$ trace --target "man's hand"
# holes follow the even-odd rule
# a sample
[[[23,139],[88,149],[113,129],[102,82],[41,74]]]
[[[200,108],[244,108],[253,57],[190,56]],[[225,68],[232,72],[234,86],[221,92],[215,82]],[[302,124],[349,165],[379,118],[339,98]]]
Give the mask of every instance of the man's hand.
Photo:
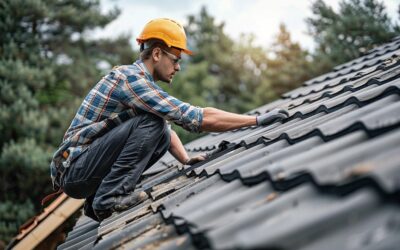
[[[280,121],[284,119],[288,118],[289,114],[288,113],[285,109],[275,108],[277,109],[274,109],[269,112],[263,114],[256,117],[258,127],[259,126],[269,125],[275,122]]]
[[[185,164],[186,165],[193,165],[199,162],[203,161],[207,159],[207,155],[203,154],[201,155],[197,155],[193,157],[188,159]]]

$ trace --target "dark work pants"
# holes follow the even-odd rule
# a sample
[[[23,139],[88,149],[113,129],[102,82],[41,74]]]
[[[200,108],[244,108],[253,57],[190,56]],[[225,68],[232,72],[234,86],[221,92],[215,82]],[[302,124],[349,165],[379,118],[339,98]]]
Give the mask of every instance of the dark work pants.
[[[75,160],[67,170],[64,177],[64,183],[63,188],[65,193],[71,197],[79,199],[86,198],[86,203],[92,204],[93,209],[100,210],[110,209],[115,203],[115,197],[133,192],[138,181],[142,173],[162,157],[168,149],[170,145],[170,135],[165,121],[157,116],[149,113],[134,117],[121,124],[93,142],[86,151]]]

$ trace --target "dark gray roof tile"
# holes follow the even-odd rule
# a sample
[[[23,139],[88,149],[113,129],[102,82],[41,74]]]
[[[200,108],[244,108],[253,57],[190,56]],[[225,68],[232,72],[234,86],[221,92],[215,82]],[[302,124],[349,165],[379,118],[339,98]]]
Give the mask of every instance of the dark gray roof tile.
[[[337,77],[323,82],[319,84],[306,85],[300,88],[298,88],[290,92],[286,93],[283,97],[289,98],[291,99],[295,99],[309,95],[313,93],[318,93],[324,90],[327,90],[334,87],[347,84],[351,84],[352,81],[358,81],[362,80],[365,82],[372,77],[376,77],[382,74],[383,69],[376,66],[371,66],[373,67],[366,68],[361,71],[351,72],[349,74]]]
[[[218,228],[223,225],[227,225],[235,221],[237,213],[241,213],[250,212],[258,207],[262,206],[269,200],[277,195],[278,195],[268,183],[264,182],[257,185],[251,188],[241,185],[239,185],[229,192],[225,193],[224,196],[221,196],[217,199],[207,199],[201,206],[196,208],[192,206],[187,207],[187,213],[182,213],[182,210],[177,209],[172,215],[185,220],[176,222],[178,226],[182,223],[188,223],[189,227],[190,233],[195,234],[213,230]]]
[[[289,109],[290,118],[269,126],[244,128],[225,133],[212,133],[184,145],[190,155],[207,152],[211,157],[205,161],[191,166],[183,166],[168,154],[144,174],[137,187],[145,190],[150,196],[147,200],[124,212],[115,214],[98,225],[85,219],[79,221],[59,249],[108,249],[112,248],[145,249],[354,249],[395,249],[400,242],[400,204],[399,200],[400,188],[400,96],[400,37],[389,43],[372,50],[362,57],[336,67],[334,71],[305,82],[303,86],[283,95],[283,98],[247,112],[252,115],[264,113],[277,107]]]
[[[90,243],[93,245],[97,237],[97,225],[95,228],[91,228],[91,230],[85,233],[83,233],[78,236],[74,238],[68,238],[66,243],[63,244],[58,247],[57,249],[61,250],[68,249],[76,249],[82,246],[84,246]]]
[[[105,238],[100,240],[96,245],[95,249],[112,249],[117,247],[129,241],[138,237],[144,233],[154,228],[158,225],[162,224],[162,217],[158,214],[151,214],[138,220],[133,223],[124,225],[122,228],[109,234]]]
[[[105,235],[127,224],[127,222],[140,218],[147,215],[151,213],[151,207],[150,209],[151,202],[150,198],[146,200],[146,201],[119,214],[115,213],[110,217],[103,221],[100,225],[98,229],[98,235],[101,236]]]
[[[395,152],[400,152],[400,130],[397,130],[372,139],[363,141],[355,145],[344,145],[337,151],[333,151],[325,155],[316,159],[303,162],[299,161],[296,165],[292,164],[290,165],[283,162],[277,164],[281,172],[273,175],[272,176],[273,179],[282,179],[282,175],[289,179],[293,176],[297,176],[301,173],[310,173],[319,185],[330,184],[334,184],[339,185],[348,179],[353,177],[352,173],[357,173],[356,170],[368,170],[361,168],[378,155],[386,155],[394,159]],[[339,140],[326,144],[327,148]],[[368,172],[362,172],[363,176],[368,175]],[[270,171],[276,172],[276,168]],[[353,136],[352,134],[347,137]],[[373,166],[376,168],[379,166]],[[389,181],[391,178],[387,178]]]
[[[345,197],[323,196],[309,186],[304,186],[296,189],[273,200],[245,215],[237,215],[237,219],[231,223],[223,225],[219,228],[205,233],[214,249],[228,249],[239,248],[252,249],[256,248],[287,249],[308,249],[309,245],[321,246],[323,248],[312,248],[316,249],[358,249],[366,247],[373,248],[381,245],[380,240],[372,239],[377,233],[375,228],[383,228],[386,232],[380,237],[390,239],[391,241],[398,242],[399,227],[389,226],[390,221],[396,221],[392,224],[399,224],[400,212],[397,206],[384,205],[377,194],[369,190],[361,190]],[[327,244],[333,235],[337,237],[333,244]],[[335,233],[343,231],[349,232],[338,237]],[[353,232],[347,229],[354,229],[357,233]]]
[[[391,72],[384,71],[379,72],[374,72],[377,74],[363,76],[355,80],[347,81],[343,83],[339,84],[335,86],[330,86],[325,88],[320,91],[313,91],[310,93],[305,93],[304,95],[300,95],[293,99],[297,100],[290,102],[289,108],[292,109],[306,103],[311,103],[315,102],[320,99],[328,97],[331,98],[348,91],[354,92],[359,91],[368,86],[375,84],[382,85],[387,80],[393,76],[393,74],[399,74],[395,71],[389,71]],[[400,69],[400,66],[397,67]]]
[[[381,55],[384,55],[391,51],[394,51],[400,48],[400,42],[395,40],[396,41],[391,42],[384,46],[381,46],[375,49],[369,51],[363,56],[346,63],[339,65],[335,67],[334,68],[335,71],[355,65],[360,63],[363,61],[369,60]]]
[[[162,183],[156,186],[152,187],[152,190],[150,194],[152,199],[156,200],[170,193],[174,192],[179,189],[185,186],[194,181],[194,178],[188,178],[185,176],[180,176],[166,183]]]
[[[259,158],[257,158],[245,165],[238,165],[236,170],[240,173],[241,178],[251,178],[261,174],[263,172],[268,170],[266,169],[273,169],[267,172],[268,175],[273,174],[272,170],[276,171],[280,173],[280,169],[275,169],[271,167],[277,162],[291,159],[298,155],[302,155],[306,152],[315,147],[320,148],[319,145],[323,144],[323,140],[317,136],[315,136],[308,139],[295,144],[286,146],[282,149],[278,148],[269,154]],[[269,151],[271,148],[276,149],[276,144],[282,144],[287,140],[281,140],[264,148]],[[224,174],[230,174],[224,171],[224,172],[220,171]]]
[[[305,85],[316,84],[321,83],[321,82],[335,78],[354,72],[383,63],[387,59],[391,57],[394,57],[399,56],[400,49],[396,47],[396,49],[387,53],[381,52],[383,53],[379,53],[375,56],[370,59],[348,67],[340,69],[340,70],[328,73],[313,79],[309,80],[305,82]]]
[[[226,183],[217,176],[215,176],[208,178],[196,178],[195,181],[183,188],[178,192],[173,193],[154,202],[153,201],[152,208],[154,212],[160,210],[164,218],[167,219],[171,216],[172,210],[177,207],[179,207],[182,202],[199,193],[202,192],[211,186],[216,185],[223,185]]]

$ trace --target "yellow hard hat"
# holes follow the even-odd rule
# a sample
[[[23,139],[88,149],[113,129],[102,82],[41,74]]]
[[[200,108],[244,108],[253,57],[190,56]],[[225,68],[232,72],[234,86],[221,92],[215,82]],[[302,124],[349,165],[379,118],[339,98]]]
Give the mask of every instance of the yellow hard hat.
[[[146,40],[153,39],[159,39],[165,42],[168,47],[174,47],[180,49],[185,53],[191,55],[194,53],[188,49],[186,43],[186,35],[183,26],[177,22],[171,19],[165,18],[158,18],[150,21],[146,24],[141,33],[136,40],[140,44],[144,43]]]

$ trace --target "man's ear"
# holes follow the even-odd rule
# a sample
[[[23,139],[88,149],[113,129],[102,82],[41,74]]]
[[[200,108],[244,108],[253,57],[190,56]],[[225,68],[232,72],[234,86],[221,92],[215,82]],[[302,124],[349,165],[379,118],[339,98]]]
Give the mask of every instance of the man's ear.
[[[153,49],[152,53],[152,57],[153,61],[157,62],[160,61],[161,57],[161,53],[162,53],[160,48],[158,47],[157,47]]]

